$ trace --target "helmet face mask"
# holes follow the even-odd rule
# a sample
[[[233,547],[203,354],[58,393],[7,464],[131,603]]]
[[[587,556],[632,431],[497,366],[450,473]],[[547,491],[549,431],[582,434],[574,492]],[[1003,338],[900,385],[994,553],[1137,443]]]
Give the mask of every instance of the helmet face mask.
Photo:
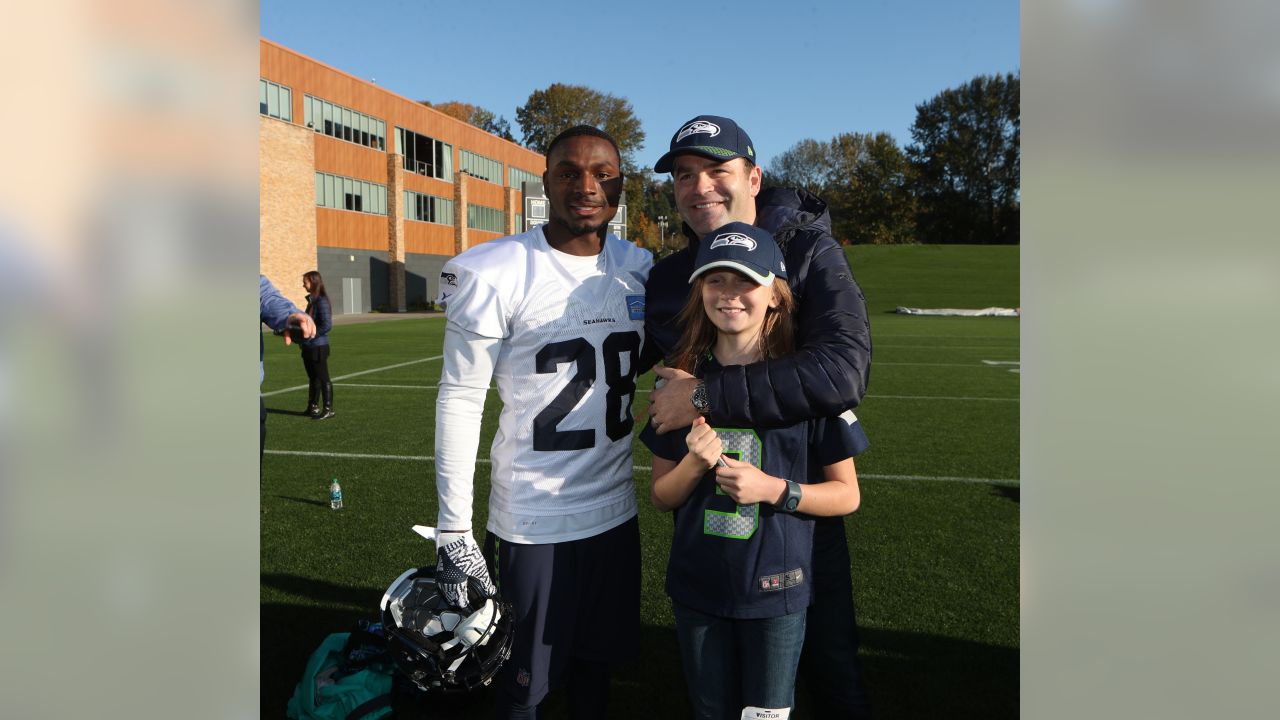
[[[513,620],[510,605],[486,593],[481,582],[469,578],[469,606],[465,608],[450,607],[435,582],[435,566],[408,570],[394,581],[382,598],[380,608],[384,629],[397,669],[422,690],[451,692],[468,691],[489,684],[510,655],[513,639]]]

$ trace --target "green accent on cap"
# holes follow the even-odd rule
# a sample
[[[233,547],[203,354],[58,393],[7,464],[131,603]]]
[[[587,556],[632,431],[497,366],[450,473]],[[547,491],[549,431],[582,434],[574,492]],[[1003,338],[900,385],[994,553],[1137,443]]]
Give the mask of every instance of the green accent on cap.
[[[752,147],[748,144],[747,150],[747,154],[750,156],[754,156],[754,152]]]
[[[684,149],[701,152],[721,157],[735,157],[739,155],[735,151],[723,148],[711,146],[693,146]]]

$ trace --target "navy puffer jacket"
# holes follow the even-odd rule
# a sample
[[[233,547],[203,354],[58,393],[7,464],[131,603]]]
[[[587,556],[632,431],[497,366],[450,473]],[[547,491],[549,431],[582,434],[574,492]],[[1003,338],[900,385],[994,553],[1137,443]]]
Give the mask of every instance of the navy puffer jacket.
[[[871,340],[864,296],[853,275],[840,244],[833,238],[826,202],[802,189],[770,188],[757,197],[757,225],[772,232],[784,253],[789,283],[797,300],[796,321],[797,352],[785,357],[707,372],[705,379],[713,424],[747,427],[771,427],[791,425],[808,419],[832,416],[859,404],[868,385],[871,360]],[[655,264],[646,285],[646,344],[640,368],[647,368],[673,351],[681,334],[676,318],[687,298],[698,238],[686,224],[683,228],[690,245]]]

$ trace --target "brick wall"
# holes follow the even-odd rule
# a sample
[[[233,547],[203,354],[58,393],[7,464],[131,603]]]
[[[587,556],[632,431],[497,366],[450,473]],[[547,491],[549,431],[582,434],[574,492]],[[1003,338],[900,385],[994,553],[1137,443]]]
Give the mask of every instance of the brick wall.
[[[260,269],[282,293],[301,308],[305,307],[305,293],[301,284],[301,277],[305,272],[317,269],[314,134],[312,130],[260,115]]]

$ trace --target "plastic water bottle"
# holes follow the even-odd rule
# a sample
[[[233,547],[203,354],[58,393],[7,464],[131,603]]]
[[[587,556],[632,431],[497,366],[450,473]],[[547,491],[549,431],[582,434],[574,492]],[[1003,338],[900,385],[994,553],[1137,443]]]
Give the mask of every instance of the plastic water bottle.
[[[342,509],[343,505],[342,491],[340,486],[336,477],[333,478],[329,487],[330,501],[330,505],[331,509],[336,510]]]

